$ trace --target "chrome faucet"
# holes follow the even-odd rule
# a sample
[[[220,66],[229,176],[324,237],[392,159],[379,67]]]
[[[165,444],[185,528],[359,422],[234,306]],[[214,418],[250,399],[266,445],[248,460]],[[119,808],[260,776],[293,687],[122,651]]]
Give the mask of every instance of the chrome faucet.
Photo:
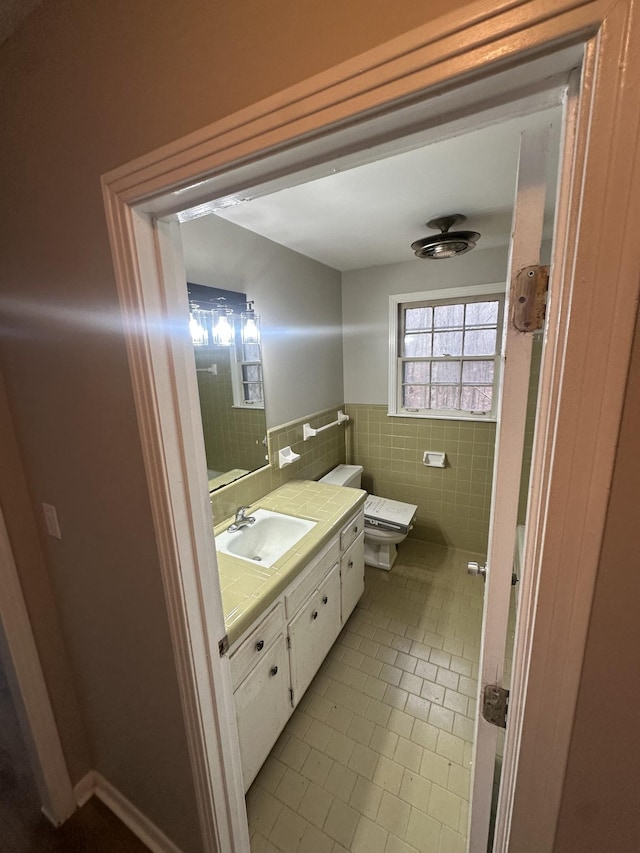
[[[241,506],[236,510],[235,521],[228,527],[228,531],[233,532],[241,529],[248,525],[255,523],[255,517],[244,515],[249,508],[248,506]]]

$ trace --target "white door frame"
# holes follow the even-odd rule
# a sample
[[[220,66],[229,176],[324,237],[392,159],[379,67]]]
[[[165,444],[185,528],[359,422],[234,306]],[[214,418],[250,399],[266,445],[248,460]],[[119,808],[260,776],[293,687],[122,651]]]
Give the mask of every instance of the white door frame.
[[[540,264],[545,208],[547,162],[549,158],[549,127],[522,132],[511,231],[498,409],[483,610],[482,633],[478,680],[479,686],[474,738],[468,844],[469,853],[486,853],[489,831],[498,735],[496,726],[487,722],[482,713],[484,688],[488,685],[503,686],[506,644],[511,598],[511,585],[518,519],[518,509],[533,342],[533,332],[519,332],[514,323],[513,290],[519,270]],[[511,708],[517,707],[519,697],[511,696]],[[535,509],[528,521],[535,525]]]
[[[34,768],[35,779],[42,804],[42,811],[52,824],[60,825],[75,812],[76,804],[72,786],[32,630],[15,563],[3,512],[0,507],[0,630],[3,634],[0,651],[8,653],[11,672],[7,672],[12,688],[12,696]]]
[[[279,170],[291,172],[318,159],[318,148],[334,144],[341,134],[322,135],[338,126],[349,153],[358,150],[358,123],[348,120],[364,113],[392,116],[391,106],[448,89],[452,100],[439,111],[443,94],[428,100],[434,125],[452,122],[464,107],[465,88],[450,93],[468,74],[491,88],[496,79],[487,76],[502,68],[517,76],[532,55],[550,55],[560,44],[587,44],[588,72],[583,75],[575,152],[556,257],[560,279],[541,380],[545,405],[534,452],[531,493],[541,519],[527,538],[525,559],[532,584],[517,644],[525,675],[517,715],[517,763],[511,767],[504,844],[520,851],[549,852],[553,844],[621,416],[637,299],[640,250],[631,230],[640,213],[639,100],[632,84],[640,78],[639,27],[631,27],[635,0],[533,0],[502,3],[478,2],[397,38],[104,176],[103,188],[134,389],[206,851],[248,851],[228,662],[216,654],[222,617],[204,471],[202,441],[188,422],[195,405],[184,342],[172,341],[163,330],[177,303],[177,272],[167,281],[167,269],[173,262],[169,226],[153,227],[156,219],[223,195],[266,180]],[[287,146],[303,137],[311,141],[305,149]],[[275,152],[265,167],[264,152]]]

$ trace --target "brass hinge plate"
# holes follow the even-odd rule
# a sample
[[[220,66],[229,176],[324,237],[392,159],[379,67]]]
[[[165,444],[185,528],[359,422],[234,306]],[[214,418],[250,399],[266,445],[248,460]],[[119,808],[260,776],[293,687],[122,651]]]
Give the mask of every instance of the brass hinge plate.
[[[227,653],[229,649],[229,640],[227,634],[218,642],[219,653],[221,657]]]
[[[513,326],[520,332],[532,332],[543,329],[546,310],[546,294],[548,290],[549,274],[549,266],[534,265],[525,267],[516,274],[511,287],[511,310]]]
[[[482,714],[485,720],[490,723],[499,727],[506,728],[506,721],[508,708],[509,690],[495,685],[486,685],[484,689]]]

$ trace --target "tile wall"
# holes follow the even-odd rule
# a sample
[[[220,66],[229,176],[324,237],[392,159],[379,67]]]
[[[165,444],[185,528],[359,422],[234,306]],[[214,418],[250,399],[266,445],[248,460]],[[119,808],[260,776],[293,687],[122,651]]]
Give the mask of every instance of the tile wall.
[[[230,349],[223,347],[195,348],[198,386],[208,468],[222,472],[237,468],[252,470],[263,465],[266,451],[263,442],[266,432],[264,410],[234,408],[230,364]],[[212,363],[216,365],[217,374],[205,372]]]
[[[364,465],[363,487],[372,493],[418,505],[418,512],[411,538],[446,545],[455,548],[486,553],[489,521],[495,436],[495,423],[389,417],[385,405],[347,404],[345,411],[353,419],[347,428],[348,461]],[[448,465],[443,469],[424,466],[422,460],[424,450],[446,451]]]
[[[338,407],[319,412],[269,430],[267,434],[270,464],[236,482],[215,491],[211,496],[212,513],[216,523],[232,516],[238,506],[251,504],[289,480],[294,479],[315,480],[337,465],[345,462],[345,426],[335,426],[306,441],[303,440],[303,423],[308,422],[312,427],[316,428],[337,420]],[[290,445],[295,454],[300,454],[301,459],[282,469],[278,469],[278,450]]]
[[[307,421],[316,428],[337,419],[337,407],[320,412],[268,431],[267,437],[271,464],[212,494],[211,505],[216,521],[231,517],[238,505],[249,505],[290,479],[316,479],[336,465],[346,461],[364,465],[363,487],[372,493],[418,505],[419,509],[411,538],[486,554],[490,506],[496,424],[489,423],[388,417],[385,405],[346,404],[344,410],[351,418],[349,425],[332,428],[305,442],[302,437],[302,424]],[[524,519],[539,374],[540,348],[538,343],[532,370],[520,506],[520,524]],[[424,466],[422,460],[424,450],[444,450],[447,455],[447,466],[443,469]],[[300,460],[282,469],[277,468],[277,451],[288,445],[302,456]]]

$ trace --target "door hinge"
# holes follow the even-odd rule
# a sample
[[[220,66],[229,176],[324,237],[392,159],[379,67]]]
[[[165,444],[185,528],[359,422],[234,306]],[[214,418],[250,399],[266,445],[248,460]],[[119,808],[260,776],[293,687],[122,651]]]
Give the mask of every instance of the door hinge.
[[[546,310],[546,294],[548,290],[549,276],[549,266],[534,265],[525,267],[518,272],[513,280],[511,288],[511,314],[514,327],[521,332],[532,332],[543,329]]]
[[[294,695],[293,688],[290,688],[289,691],[290,696],[290,700],[293,707],[294,701]]]
[[[506,728],[506,721],[508,709],[509,691],[508,689],[495,685],[486,685],[484,689],[483,700],[482,714],[485,720],[490,723],[499,727]]]
[[[229,640],[227,635],[225,634],[223,638],[218,642],[219,653],[221,657],[227,653],[229,649]]]
[[[286,636],[287,644],[287,646],[290,650],[291,646],[291,640],[289,635]]]

